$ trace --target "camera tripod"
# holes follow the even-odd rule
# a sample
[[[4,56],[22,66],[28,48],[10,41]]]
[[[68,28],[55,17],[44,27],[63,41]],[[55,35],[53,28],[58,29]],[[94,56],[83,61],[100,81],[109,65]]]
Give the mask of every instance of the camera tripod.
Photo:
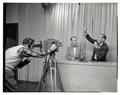
[[[43,69],[43,71],[40,82],[39,81],[38,86],[36,90],[36,91],[45,92],[46,91],[47,81],[47,77],[49,71],[50,73],[50,87],[52,92],[58,91],[57,90],[57,82],[59,86],[61,91],[63,92],[64,91],[60,76],[57,65],[57,61],[55,57],[55,52],[52,52],[47,59],[47,56],[45,59],[45,63]]]

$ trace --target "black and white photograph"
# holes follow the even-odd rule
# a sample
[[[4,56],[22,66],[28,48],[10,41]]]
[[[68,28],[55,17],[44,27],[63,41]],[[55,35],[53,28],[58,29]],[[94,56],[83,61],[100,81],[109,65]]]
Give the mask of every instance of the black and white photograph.
[[[118,3],[83,3],[79,2],[75,3],[53,3],[49,2],[39,3],[33,3],[29,2],[25,3],[20,3],[4,2],[3,5],[3,93],[10,92],[39,92],[37,93],[46,92],[79,92],[77,93],[86,92],[95,92],[99,93],[104,92],[117,92],[118,80]]]

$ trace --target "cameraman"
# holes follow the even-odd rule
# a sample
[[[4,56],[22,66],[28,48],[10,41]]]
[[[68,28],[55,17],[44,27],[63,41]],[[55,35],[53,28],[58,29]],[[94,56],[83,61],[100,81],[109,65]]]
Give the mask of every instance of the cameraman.
[[[46,54],[39,54],[33,51],[33,47],[35,42],[32,38],[25,38],[22,43],[22,45],[15,46],[10,48],[5,51],[5,86],[4,91],[8,92],[7,91],[13,92],[14,90],[15,92],[16,86],[15,74],[15,70],[16,66],[18,68],[22,66],[22,67],[29,63],[30,61],[29,57],[33,57],[42,58],[48,54],[56,49],[56,48],[55,44],[54,46],[51,46],[51,47]]]

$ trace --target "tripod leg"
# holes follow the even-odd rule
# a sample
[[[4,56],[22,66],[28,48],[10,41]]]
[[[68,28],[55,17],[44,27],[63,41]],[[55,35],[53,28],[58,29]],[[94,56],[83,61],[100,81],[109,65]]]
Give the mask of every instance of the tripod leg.
[[[54,79],[55,81],[54,86],[55,92],[57,88],[56,85],[56,67],[54,70]]]
[[[53,71],[52,73],[53,69],[51,67],[50,69],[50,73],[51,83],[51,88],[53,92]]]
[[[41,77],[41,79],[37,87],[36,91],[40,91],[38,90],[42,91],[45,91],[46,79],[46,78],[48,71],[48,65],[47,64],[49,63],[45,63],[44,67],[43,68],[43,73]]]
[[[56,91],[56,68],[51,68],[50,76],[51,80],[51,85],[52,91]]]
[[[57,66],[56,64],[56,74],[57,76],[56,77],[58,81],[58,83],[62,92],[64,92],[64,90],[60,76],[58,67]]]

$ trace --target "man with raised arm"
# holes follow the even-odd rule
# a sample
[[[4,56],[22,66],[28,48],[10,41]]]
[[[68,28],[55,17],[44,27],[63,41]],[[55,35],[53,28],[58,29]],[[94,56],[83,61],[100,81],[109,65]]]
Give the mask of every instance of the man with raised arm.
[[[92,43],[94,46],[93,52],[92,56],[91,61],[106,61],[106,56],[108,52],[109,48],[107,44],[105,42],[106,38],[107,38],[105,34],[100,34],[97,39],[93,39],[87,32],[87,28],[85,28],[84,31],[84,35],[88,41]]]

